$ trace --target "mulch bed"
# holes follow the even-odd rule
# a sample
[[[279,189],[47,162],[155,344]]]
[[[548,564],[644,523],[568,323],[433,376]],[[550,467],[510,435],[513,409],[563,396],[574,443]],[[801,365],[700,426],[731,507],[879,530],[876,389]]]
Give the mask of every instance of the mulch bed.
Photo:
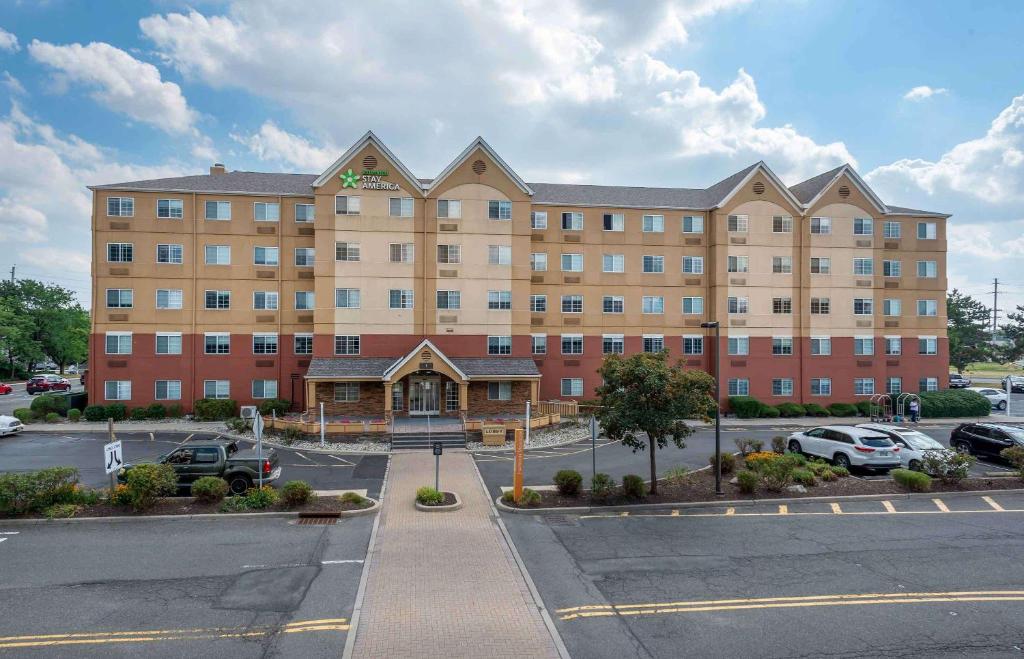
[[[432,507],[437,506],[450,506],[456,504],[457,502],[456,496],[450,492],[443,492],[444,498],[443,502],[436,504],[420,504]]]
[[[761,489],[756,494],[743,494],[736,485],[729,483],[734,474],[723,474],[722,488],[725,494],[723,498],[714,494],[714,475],[709,469],[689,474],[681,479],[658,481],[658,494],[648,496],[641,500],[616,494],[604,500],[591,502],[588,492],[584,492],[578,497],[566,497],[555,491],[540,491],[541,502],[534,507],[547,507],[614,506],[636,504],[666,504],[728,500],[768,501],[776,499],[882,494],[905,494],[909,491],[891,480],[865,480],[854,476],[842,477],[830,482],[819,481],[818,485],[806,488],[806,493],[788,491],[772,492]],[[1024,489],[1024,483],[1017,477],[979,478],[966,479],[955,485],[946,484],[937,478],[932,480],[931,493],[944,493],[964,491],[1009,489]]]
[[[131,507],[115,505],[105,502],[89,506],[82,506],[74,516],[75,518],[170,515],[218,514],[229,515],[240,513],[279,512],[322,513],[333,513],[363,509],[370,506],[369,500],[364,506],[340,501],[339,497],[320,497],[303,506],[290,507],[281,502],[263,509],[221,511],[221,502],[211,503],[200,502],[191,497],[166,497],[158,500],[152,509],[140,512],[133,511]],[[42,513],[8,517],[0,516],[0,519],[16,519],[45,518]]]

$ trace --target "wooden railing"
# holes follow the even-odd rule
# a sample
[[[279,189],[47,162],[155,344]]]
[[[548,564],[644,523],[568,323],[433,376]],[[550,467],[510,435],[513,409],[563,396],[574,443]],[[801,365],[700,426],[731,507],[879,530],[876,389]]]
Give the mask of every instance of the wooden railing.
[[[563,418],[576,418],[579,414],[579,404],[575,401],[541,401],[537,403],[537,411],[542,414],[559,414]]]

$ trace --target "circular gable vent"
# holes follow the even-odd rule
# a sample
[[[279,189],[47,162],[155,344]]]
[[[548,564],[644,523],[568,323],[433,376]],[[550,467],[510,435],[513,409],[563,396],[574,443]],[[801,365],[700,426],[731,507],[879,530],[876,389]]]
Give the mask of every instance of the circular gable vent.
[[[364,169],[369,170],[376,170],[378,162],[375,156],[369,155],[363,159],[363,165]]]
[[[844,198],[848,198],[851,192],[849,186],[843,185],[838,188],[838,193],[840,197]]]
[[[482,175],[487,169],[487,164],[483,160],[477,159],[472,165],[472,171],[478,175]]]
[[[765,192],[765,187],[764,182],[758,181],[753,184],[752,189],[755,194],[760,195]]]

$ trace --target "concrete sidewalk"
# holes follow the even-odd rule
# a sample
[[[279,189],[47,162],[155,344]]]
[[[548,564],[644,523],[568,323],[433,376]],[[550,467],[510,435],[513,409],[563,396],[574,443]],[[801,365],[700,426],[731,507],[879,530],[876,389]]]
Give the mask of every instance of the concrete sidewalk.
[[[559,657],[557,648],[526,582],[494,518],[470,454],[458,451],[444,454],[440,479],[441,489],[457,492],[464,504],[460,510],[445,513],[419,512],[414,507],[415,490],[434,481],[434,456],[428,452],[396,453],[392,458],[378,533],[368,560],[369,573],[354,645],[353,657]]]

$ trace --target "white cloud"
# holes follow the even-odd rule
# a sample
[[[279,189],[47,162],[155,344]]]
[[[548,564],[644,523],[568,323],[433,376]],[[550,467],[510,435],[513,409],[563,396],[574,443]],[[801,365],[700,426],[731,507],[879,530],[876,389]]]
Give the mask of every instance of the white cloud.
[[[0,51],[15,52],[19,51],[20,47],[18,41],[17,36],[1,28],[0,29]]]
[[[22,96],[27,93],[24,87],[18,79],[13,76],[10,72],[5,70],[0,78],[0,84],[7,88],[9,92],[12,96]]]
[[[43,213],[31,207],[16,203],[9,198],[0,198],[0,232],[6,237],[17,236],[21,241],[34,243],[46,240],[47,218]]]
[[[933,88],[926,85],[917,86],[909,90],[903,97],[905,100],[914,101],[920,101],[939,95],[947,94],[949,90],[946,88]]]
[[[334,146],[317,147],[304,138],[281,129],[273,122],[268,120],[263,123],[258,132],[250,134],[231,134],[232,139],[248,147],[260,160],[273,161],[304,172],[321,171],[327,168],[343,151]]]

